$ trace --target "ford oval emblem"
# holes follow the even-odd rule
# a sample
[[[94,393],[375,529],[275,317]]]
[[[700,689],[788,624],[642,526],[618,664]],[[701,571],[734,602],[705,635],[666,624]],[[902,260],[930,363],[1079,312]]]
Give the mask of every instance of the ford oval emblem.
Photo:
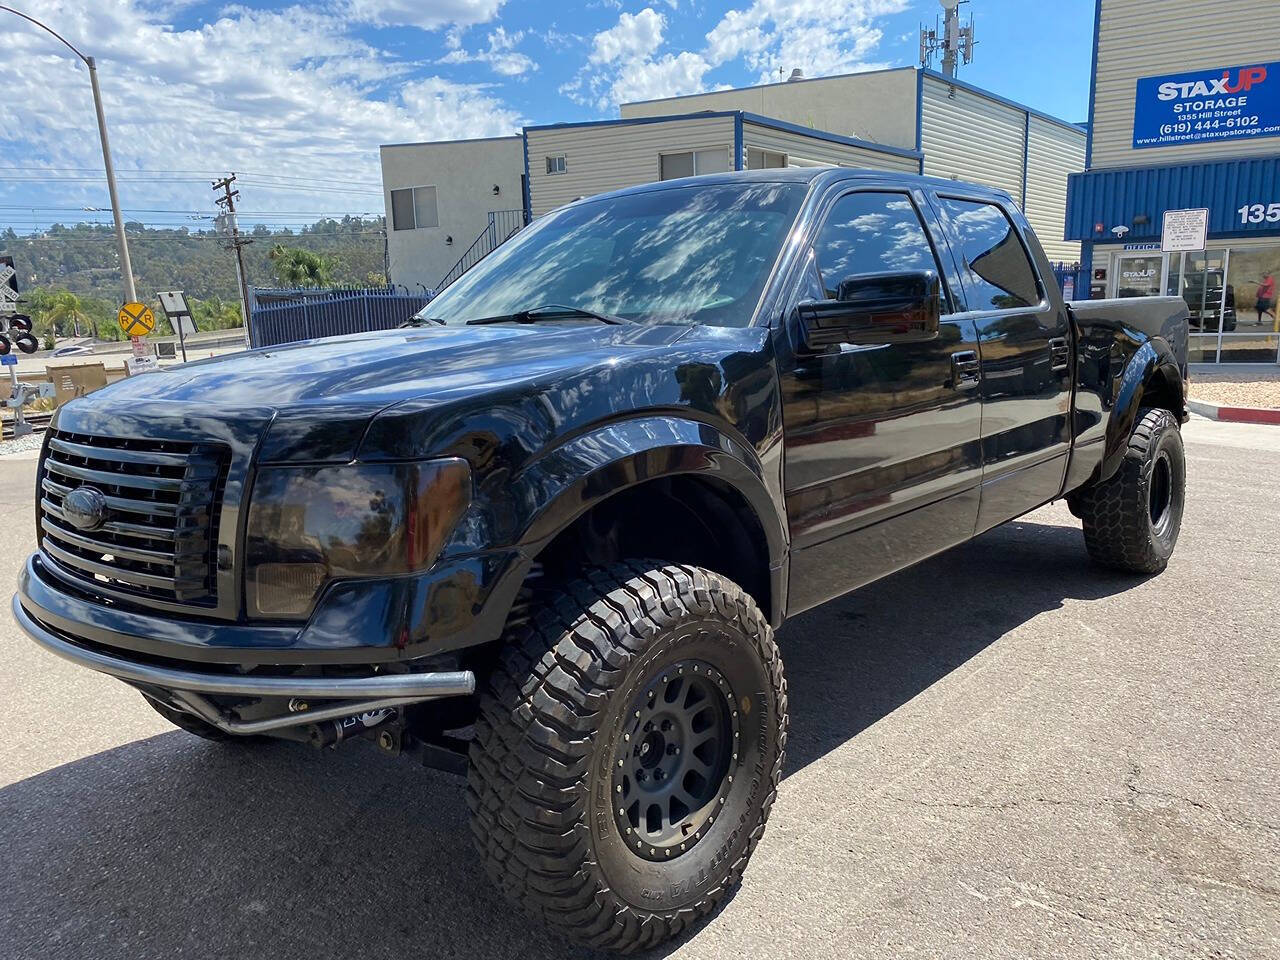
[[[105,495],[99,490],[90,486],[81,486],[71,491],[65,496],[62,506],[62,513],[68,523],[80,530],[89,531],[96,529],[104,522],[107,512],[107,503]]]

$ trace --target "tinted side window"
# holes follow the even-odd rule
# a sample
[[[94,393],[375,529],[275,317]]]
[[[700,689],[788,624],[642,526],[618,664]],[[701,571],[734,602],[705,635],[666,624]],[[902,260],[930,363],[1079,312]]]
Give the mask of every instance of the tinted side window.
[[[1037,305],[1041,298],[1034,272],[1013,225],[1003,210],[996,204],[944,197],[939,199],[960,243],[960,254],[968,271],[970,294],[969,309],[980,310],[1016,308]]]
[[[913,203],[906,194],[873,192],[859,192],[845,195],[838,200],[828,215],[815,244],[815,257],[825,295],[829,299],[835,299],[841,281],[861,274],[925,270],[940,271],[923,225]]]

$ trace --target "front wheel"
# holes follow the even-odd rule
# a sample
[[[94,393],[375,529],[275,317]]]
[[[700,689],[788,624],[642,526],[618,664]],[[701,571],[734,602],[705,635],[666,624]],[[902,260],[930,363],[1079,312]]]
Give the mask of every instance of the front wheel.
[[[1146,407],[1140,411],[1120,467],[1110,479],[1073,495],[1071,508],[1082,520],[1087,550],[1094,560],[1110,567],[1136,573],[1156,573],[1164,571],[1178,538],[1185,500],[1185,465],[1184,450],[1177,419],[1167,410]]]
[[[511,634],[483,693],[470,758],[468,797],[476,841],[488,871],[505,893],[536,917],[591,945],[621,950],[655,946],[709,913],[739,881],[765,825],[781,775],[787,727],[787,694],[782,665],[769,624],[753,600],[737,585],[717,574],[690,566],[643,562],[602,568],[546,598],[530,621]]]

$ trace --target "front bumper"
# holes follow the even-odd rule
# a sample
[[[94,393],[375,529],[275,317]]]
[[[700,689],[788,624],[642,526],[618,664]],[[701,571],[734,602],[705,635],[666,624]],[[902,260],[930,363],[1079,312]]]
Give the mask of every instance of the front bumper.
[[[368,666],[423,658],[488,642],[499,637],[525,571],[520,555],[512,550],[441,562],[423,574],[408,577],[334,582],[325,590],[307,623],[278,624],[189,616],[102,601],[62,575],[38,552],[29,557],[20,574],[14,609],[28,621],[81,647],[131,659],[159,659],[179,668],[191,665],[262,666]]]

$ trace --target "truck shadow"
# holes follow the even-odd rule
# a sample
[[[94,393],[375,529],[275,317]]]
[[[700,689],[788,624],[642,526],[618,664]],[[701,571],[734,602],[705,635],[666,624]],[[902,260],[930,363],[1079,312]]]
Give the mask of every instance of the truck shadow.
[[[131,958],[177,955],[336,958],[417,956],[587,958],[507,905],[489,883],[472,852],[462,780],[380,757],[364,742],[327,755],[276,742],[252,747],[208,744],[175,731],[121,746],[0,789],[0,936],[6,957]],[[1021,522],[797,619],[781,635],[790,684],[791,724],[788,774],[818,760],[1027,620],[1070,599],[1091,599],[1128,588],[1135,579],[1107,575],[1087,566],[1078,528]]]

